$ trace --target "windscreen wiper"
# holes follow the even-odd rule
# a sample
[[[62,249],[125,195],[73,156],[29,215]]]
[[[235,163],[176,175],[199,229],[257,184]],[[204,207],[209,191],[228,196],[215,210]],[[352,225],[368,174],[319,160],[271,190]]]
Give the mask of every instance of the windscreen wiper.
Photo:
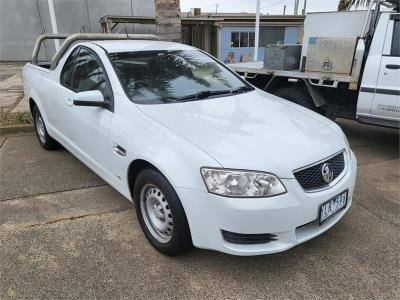
[[[232,89],[226,90],[216,90],[218,91],[207,90],[201,91],[194,94],[189,95],[180,97],[169,96],[162,99],[165,101],[180,102],[191,101],[195,100],[206,99],[213,96],[222,95],[229,95],[238,94],[243,92],[250,91],[254,90],[254,88],[246,86],[242,86],[238,88],[233,90]]]
[[[221,90],[217,91],[205,90],[206,91],[201,91],[197,93],[186,96],[181,97],[177,98],[176,99],[180,101],[186,101],[204,99],[208,98],[211,96],[229,94],[231,94],[231,90]]]

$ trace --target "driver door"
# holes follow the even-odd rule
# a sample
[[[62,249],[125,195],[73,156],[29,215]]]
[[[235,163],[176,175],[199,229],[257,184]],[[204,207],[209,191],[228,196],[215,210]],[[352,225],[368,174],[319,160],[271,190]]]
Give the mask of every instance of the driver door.
[[[400,14],[392,14],[388,23],[386,35],[378,75],[375,92],[373,99],[373,103],[371,107],[371,114],[385,119],[400,122],[400,39]]]
[[[108,169],[108,159],[109,131],[111,122],[113,115],[113,105],[108,109],[97,107],[74,106],[73,101],[76,93],[87,91],[98,90],[103,94],[105,100],[113,104],[113,95],[111,86],[104,67],[98,55],[92,50],[84,46],[80,46],[75,59],[71,78],[67,86],[63,86],[65,89],[63,102],[64,108],[63,122],[59,124],[60,130],[63,134],[66,143],[70,146],[70,150],[90,167],[107,178],[111,178]]]

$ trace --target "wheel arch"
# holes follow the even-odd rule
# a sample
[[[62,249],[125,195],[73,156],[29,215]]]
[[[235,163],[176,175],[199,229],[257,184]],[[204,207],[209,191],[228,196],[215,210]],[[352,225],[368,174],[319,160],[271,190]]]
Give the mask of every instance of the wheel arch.
[[[37,107],[41,114],[44,120],[47,124],[49,124],[47,116],[45,111],[42,105],[40,98],[34,89],[30,89],[30,91],[28,101],[29,106],[31,114],[32,114],[33,117],[33,111],[34,107]]]
[[[127,171],[127,183],[129,191],[128,192],[131,197],[131,200],[133,200],[134,194],[134,185],[136,181],[137,177],[141,171],[147,168],[152,169],[158,172],[163,176],[164,176],[174,189],[176,190],[177,186],[177,180],[174,176],[170,176],[167,172],[168,168],[164,168],[160,162],[160,164],[156,162],[149,160],[151,159],[140,157],[142,158],[137,158],[132,161],[129,165]]]
[[[127,172],[127,178],[130,196],[131,196],[133,201],[133,199],[134,185],[137,177],[141,171],[147,168],[149,168],[153,169],[161,174],[166,177],[168,181],[172,184],[168,178],[161,172],[159,168],[158,168],[152,163],[147,160],[143,159],[135,159],[129,164]]]
[[[30,111],[33,117],[33,110],[35,106],[37,106],[36,102],[35,101],[31,96],[28,101],[29,106],[30,110]]]
[[[312,86],[307,79],[291,78],[292,80],[298,80],[291,82],[289,80],[290,78],[273,76],[270,81],[267,85],[265,90],[273,94],[277,91],[289,87],[295,88],[301,90],[309,96],[314,104],[315,108],[319,108],[325,104],[326,104],[325,100],[318,88]]]
[[[141,171],[147,168],[153,169],[158,172],[165,177],[175,191],[180,201],[187,223],[189,227],[189,231],[191,232],[191,224],[187,217],[187,213],[182,201],[179,197],[178,191],[176,190],[174,185],[170,178],[158,167],[154,164],[148,160],[141,158],[139,158],[132,161],[129,165],[127,173],[127,178],[129,191],[131,198],[132,202],[135,202],[134,197],[134,187],[137,177]]]

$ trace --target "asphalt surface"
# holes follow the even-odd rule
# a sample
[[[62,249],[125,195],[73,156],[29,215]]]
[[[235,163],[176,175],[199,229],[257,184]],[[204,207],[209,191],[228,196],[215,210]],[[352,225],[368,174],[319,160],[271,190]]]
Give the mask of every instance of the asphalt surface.
[[[374,127],[342,120],[340,124],[347,134],[359,163],[357,184],[352,207],[347,215],[327,233],[283,253],[253,257],[237,257],[211,251],[196,249],[181,257],[171,258],[162,255],[152,248],[145,238],[137,221],[133,205],[114,190],[65,150],[50,152],[41,149],[32,134],[0,137],[0,299],[21,298],[79,298],[83,299],[98,298],[104,299],[127,298],[163,299],[170,298],[234,298],[238,299],[251,298],[364,298],[397,299],[400,292],[400,239],[399,235],[400,217],[400,179],[399,134],[397,130]]]

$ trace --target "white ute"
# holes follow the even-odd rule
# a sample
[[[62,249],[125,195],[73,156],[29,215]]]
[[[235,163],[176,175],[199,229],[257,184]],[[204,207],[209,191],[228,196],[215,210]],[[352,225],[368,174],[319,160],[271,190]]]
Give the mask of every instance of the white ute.
[[[237,255],[257,255],[283,251],[323,233],[340,220],[350,207],[356,178],[356,159],[341,129],[333,122],[312,111],[255,88],[210,55],[187,45],[158,41],[155,36],[145,35],[122,35],[76,34],[67,38],[50,63],[39,63],[37,57],[41,42],[48,38],[60,38],[60,35],[40,36],[35,47],[33,62],[26,64],[23,70],[23,86],[34,118],[38,139],[43,148],[52,150],[61,144],[129,200],[134,201],[138,218],[145,235],[155,248],[167,255],[179,255],[194,246]]]

